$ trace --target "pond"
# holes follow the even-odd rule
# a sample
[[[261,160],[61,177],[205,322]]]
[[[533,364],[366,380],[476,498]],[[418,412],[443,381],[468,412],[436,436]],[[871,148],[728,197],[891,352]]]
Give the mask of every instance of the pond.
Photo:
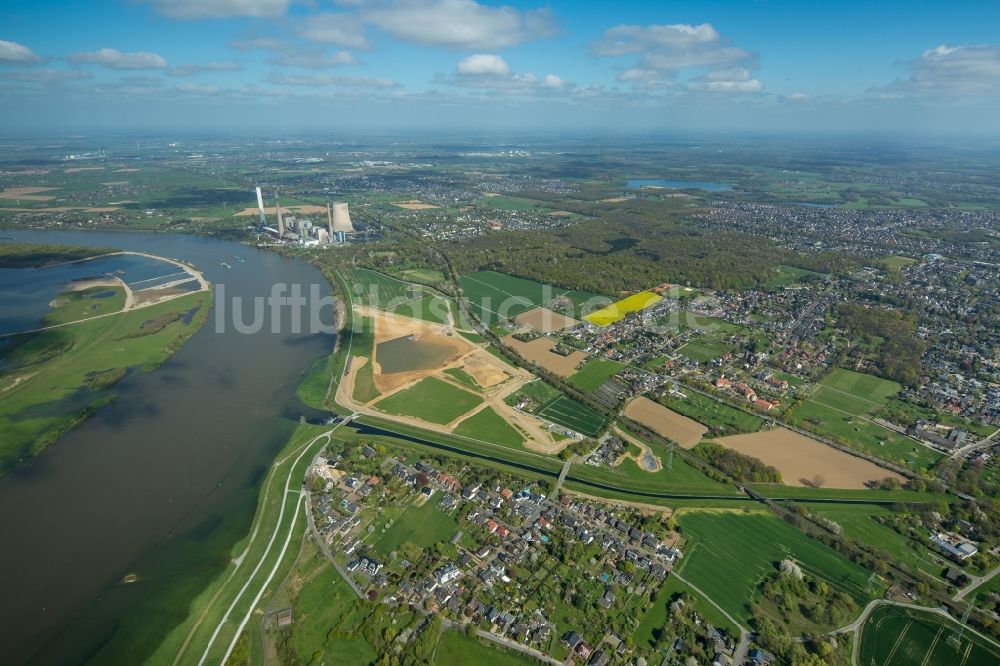
[[[455,351],[455,347],[450,344],[446,344],[425,338],[418,338],[413,335],[408,335],[382,342],[376,346],[376,359],[383,374],[399,373],[433,369],[442,365]]]

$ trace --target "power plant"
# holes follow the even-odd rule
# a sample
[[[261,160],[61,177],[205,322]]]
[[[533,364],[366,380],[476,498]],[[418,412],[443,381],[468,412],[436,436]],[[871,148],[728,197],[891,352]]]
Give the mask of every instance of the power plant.
[[[306,246],[321,245],[338,245],[347,243],[347,234],[353,234],[355,230],[350,215],[347,202],[327,202],[327,226],[317,225],[312,221],[283,213],[278,196],[277,190],[275,190],[275,205],[276,227],[268,226],[263,196],[261,186],[256,186],[256,192],[260,223],[258,231],[270,237],[272,243],[292,243]]]

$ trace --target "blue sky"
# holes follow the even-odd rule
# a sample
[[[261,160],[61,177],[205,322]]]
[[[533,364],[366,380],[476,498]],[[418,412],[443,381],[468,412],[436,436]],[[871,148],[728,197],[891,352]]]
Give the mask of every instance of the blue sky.
[[[130,129],[185,128],[362,129],[453,128],[472,129],[799,130],[860,131],[881,130],[997,133],[1000,109],[1000,2],[734,0],[710,2],[478,2],[474,0],[131,0],[77,3],[7,0],[0,9],[0,114],[7,129],[112,128]]]

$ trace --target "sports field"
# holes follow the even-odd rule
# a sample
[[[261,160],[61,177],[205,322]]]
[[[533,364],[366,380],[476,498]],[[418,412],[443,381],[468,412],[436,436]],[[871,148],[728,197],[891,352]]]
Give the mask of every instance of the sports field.
[[[679,512],[677,518],[689,542],[677,571],[689,582],[700,589],[735,618],[747,624],[752,620],[751,603],[761,580],[775,572],[780,561],[788,557],[793,557],[803,570],[811,576],[824,580],[831,586],[851,596],[861,605],[868,600],[865,590],[870,573],[827,546],[809,537],[771,514],[762,512],[750,513],[693,509]]]
[[[589,407],[562,394],[560,394],[542,404],[534,413],[535,415],[589,437],[595,437],[605,425],[606,420],[602,415]]]
[[[410,543],[420,549],[428,548],[439,542],[450,540],[457,529],[457,522],[453,516],[438,509],[436,499],[432,498],[419,506],[413,505],[406,508],[381,535],[377,536],[373,544],[373,549],[384,556],[396,550],[406,543]]]
[[[587,393],[598,388],[607,380],[626,366],[620,362],[602,358],[592,357],[574,374],[567,379],[568,383]]]
[[[970,632],[966,631],[958,642],[951,640],[958,626],[956,622],[938,615],[907,608],[891,606],[881,606],[871,613],[862,628],[857,662],[862,666],[907,666],[913,664],[924,666],[993,666],[1000,663],[1000,648]]]
[[[375,403],[376,408],[391,414],[416,417],[432,423],[447,424],[482,403],[482,397],[434,377],[426,377],[415,384],[399,391]]]
[[[488,406],[459,423],[453,431],[456,434],[513,448],[518,448],[523,445],[524,439],[516,429],[499,416],[492,407]]]
[[[606,326],[621,320],[628,314],[642,310],[660,301],[662,297],[655,293],[644,290],[584,316],[586,320],[599,326]]]

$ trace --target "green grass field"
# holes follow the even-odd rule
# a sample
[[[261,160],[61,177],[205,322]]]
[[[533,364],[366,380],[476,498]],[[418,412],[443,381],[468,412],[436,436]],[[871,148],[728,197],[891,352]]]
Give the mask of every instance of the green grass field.
[[[356,268],[350,271],[344,271],[344,278],[351,292],[352,299],[355,304],[382,309],[396,309],[408,302],[421,299],[427,293],[423,288],[403,282],[399,280],[371,270]]]
[[[668,619],[668,608],[674,597],[680,593],[685,593],[694,599],[695,608],[701,615],[715,626],[726,630],[735,636],[739,634],[738,628],[734,625],[716,608],[701,595],[681,580],[672,576],[667,578],[664,584],[658,592],[655,598],[641,618],[640,623],[634,634],[634,641],[637,646],[651,648],[655,646],[657,634],[667,626]]]
[[[816,432],[848,446],[854,447],[881,458],[903,464],[915,470],[926,469],[941,458],[940,454],[906,437],[863,418],[848,415],[810,400],[805,402],[790,415],[789,419],[792,423]]]
[[[336,364],[336,358],[332,353],[316,359],[311,366],[297,388],[297,394],[300,400],[305,404],[316,409],[327,409],[325,399]]]
[[[709,427],[723,427],[737,433],[746,433],[755,432],[761,428],[763,421],[760,417],[753,415],[692,391],[687,393],[685,400],[669,394],[661,399],[662,404],[672,410],[699,422]]]
[[[429,294],[418,299],[410,301],[392,310],[396,314],[433,323],[444,324],[449,323],[449,315],[452,311],[451,302],[439,296],[433,294]]]
[[[426,377],[417,383],[378,401],[375,405],[379,410],[393,414],[417,417],[433,423],[444,424],[448,423],[480,404],[483,400],[480,396],[433,377]]]
[[[686,494],[707,493],[722,495],[739,495],[734,486],[713,480],[675,454],[672,464],[674,469],[668,470],[663,467],[658,471],[652,472],[641,469],[632,459],[627,459],[615,468],[578,464],[572,466],[570,474],[575,478],[592,481],[620,488],[637,491]],[[661,463],[666,464],[666,454],[655,445],[651,445],[653,452],[661,459]]]
[[[376,535],[373,547],[378,553],[385,555],[398,550],[407,542],[420,549],[428,548],[439,542],[450,540],[457,529],[457,523],[454,517],[437,509],[437,499],[433,497],[420,506],[414,505],[407,507],[384,532]]]
[[[508,651],[468,636],[455,630],[450,630],[443,633],[438,644],[434,662],[435,666],[524,666],[540,663],[535,660],[516,652]]]
[[[901,387],[897,382],[880,378],[875,376],[837,368],[821,380],[820,386],[828,388],[854,396],[862,400],[879,405],[884,405],[890,397],[894,396],[900,391]]]
[[[489,327],[495,324],[501,316],[512,318],[537,306],[543,306],[556,297],[564,296],[574,303],[574,315],[578,315],[581,305],[593,299],[601,299],[599,295],[587,292],[562,289],[530,280],[492,271],[481,271],[459,277],[459,281],[465,298],[474,314]]]
[[[910,540],[890,527],[876,522],[875,518],[891,516],[892,511],[885,507],[858,504],[853,506],[814,505],[809,507],[812,513],[832,520],[841,526],[845,535],[853,539],[869,544],[887,552],[894,558],[912,567],[917,567],[935,576],[939,575],[943,567],[938,562],[942,559],[940,555],[928,547],[929,542],[924,541],[924,545],[915,548]]]
[[[1000,662],[1000,648],[967,631],[956,646],[949,639],[957,628],[957,622],[933,614],[908,608],[883,606],[874,610],[863,625],[860,638],[858,663],[863,666],[907,666],[913,664],[924,666],[994,666]]]
[[[584,392],[588,393],[598,388],[607,380],[626,366],[621,362],[596,357],[592,357],[575,373],[567,378],[567,382]]]
[[[101,315],[120,311],[125,305],[125,290],[119,286],[97,286],[77,291],[65,291],[58,295],[51,303],[53,310],[46,315],[42,322],[43,326],[72,322]]]
[[[687,343],[678,350],[679,353],[698,362],[707,362],[720,357],[725,353],[731,351],[731,347],[723,343],[705,339],[698,339]]]
[[[606,424],[606,419],[599,413],[587,406],[560,393],[559,395],[549,399],[535,410],[535,415],[589,437],[596,437]]]
[[[443,371],[443,373],[463,385],[473,390],[480,391],[481,387],[471,375],[462,368],[448,368]]]
[[[752,619],[751,602],[760,581],[775,572],[780,561],[792,556],[806,573],[827,582],[833,587],[851,596],[861,605],[868,600],[864,592],[869,573],[822,543],[811,538],[769,513],[716,512],[694,510],[679,512],[677,519],[689,541],[677,572],[702,591],[739,621],[748,624]]]
[[[766,282],[762,286],[766,289],[771,290],[799,283],[809,276],[814,276],[821,277],[822,274],[807,270],[788,266],[781,266],[777,275]]]
[[[488,406],[463,421],[452,431],[456,434],[494,443],[513,448],[518,448],[522,446],[524,439],[517,430],[501,418],[492,407]]]
[[[100,378],[124,376],[124,369],[135,368],[149,370],[159,365],[204,323],[211,295],[204,291],[145,308],[41,332],[14,337],[0,355],[4,367],[0,380],[3,397],[0,401],[0,474],[8,472],[19,459],[36,455],[90,413],[116,396],[110,385],[99,383]],[[187,324],[180,315],[197,307],[202,309]]]
[[[377,398],[381,395],[374,382],[373,348],[374,344],[374,319],[370,317],[362,317],[354,319],[357,329],[350,332],[350,340],[341,341],[343,346],[350,344],[351,356],[362,356],[368,359],[357,372],[352,396],[357,402],[367,403]],[[360,362],[352,359],[351,363]]]

